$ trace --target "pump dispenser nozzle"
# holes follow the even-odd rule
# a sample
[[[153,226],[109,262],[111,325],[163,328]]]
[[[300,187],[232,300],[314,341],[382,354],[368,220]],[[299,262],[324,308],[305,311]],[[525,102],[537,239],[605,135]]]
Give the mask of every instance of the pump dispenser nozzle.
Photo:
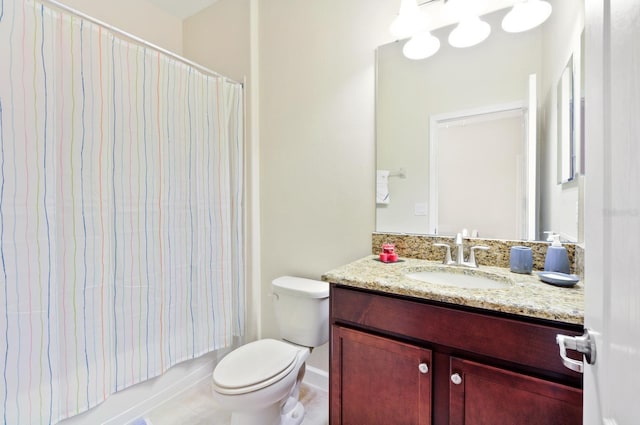
[[[545,271],[551,271],[569,274],[570,270],[567,251],[565,247],[563,247],[560,241],[560,235],[552,232],[544,232],[551,234],[547,240],[552,242],[548,248],[545,260]]]
[[[551,246],[556,247],[561,247],[562,245],[560,241],[560,235],[558,234],[552,234],[551,237],[552,238],[552,242]]]

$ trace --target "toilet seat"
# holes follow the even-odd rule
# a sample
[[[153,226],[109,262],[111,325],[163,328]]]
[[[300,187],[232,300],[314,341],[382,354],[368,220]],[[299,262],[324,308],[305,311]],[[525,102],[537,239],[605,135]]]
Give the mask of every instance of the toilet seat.
[[[287,375],[295,368],[300,348],[281,341],[270,339],[264,339],[249,343],[238,348],[230,353],[219,362],[213,373],[213,380],[217,391],[223,394],[236,395],[255,391],[267,387],[280,380]]]

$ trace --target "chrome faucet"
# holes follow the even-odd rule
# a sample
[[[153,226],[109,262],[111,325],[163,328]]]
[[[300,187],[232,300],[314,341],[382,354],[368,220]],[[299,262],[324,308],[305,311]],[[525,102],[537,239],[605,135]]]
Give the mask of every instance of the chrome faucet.
[[[455,238],[456,252],[456,264],[459,265],[463,265],[464,263],[464,248],[462,234],[458,232]]]
[[[478,267],[475,256],[475,250],[481,250],[485,251],[490,249],[488,246],[477,245],[470,248],[469,256],[467,261],[464,260],[464,247],[462,234],[458,232],[455,238],[456,254],[456,261],[452,260],[451,255],[451,248],[448,244],[436,243],[433,246],[446,248],[445,258],[442,264],[449,265],[462,266],[476,268]]]

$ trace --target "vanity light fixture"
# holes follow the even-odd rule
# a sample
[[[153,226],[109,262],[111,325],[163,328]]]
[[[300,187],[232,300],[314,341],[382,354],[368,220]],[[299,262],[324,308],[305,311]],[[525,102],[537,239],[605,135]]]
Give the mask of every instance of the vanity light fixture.
[[[403,47],[403,53],[407,58],[417,60],[426,58],[436,53],[440,47],[440,40],[430,33],[429,15],[421,10],[421,6],[441,0],[401,0],[399,13],[390,26],[389,30],[396,40],[410,38]],[[458,48],[464,48],[476,45],[484,41],[491,34],[491,26],[480,18],[488,9],[488,0],[443,0],[445,21],[458,23],[448,36],[448,40],[451,46]],[[507,32],[524,32],[541,24],[551,15],[552,7],[548,1],[542,0],[517,0],[502,21],[502,28]]]
[[[458,25],[452,30],[448,38],[449,44],[454,47],[461,48],[473,46],[478,44],[485,40],[489,35],[491,31],[491,27],[488,23],[481,20],[479,16],[485,12],[487,5],[486,0],[446,0],[445,5],[445,13],[455,20],[459,21]]]
[[[399,40],[412,36],[423,31],[427,30],[427,17],[424,12],[421,11],[416,1],[417,0],[401,0],[400,10],[397,16],[391,24],[389,30],[391,34]]]
[[[523,32],[531,29],[543,23],[550,15],[552,11],[551,4],[543,0],[525,0],[515,4],[511,10],[505,16],[502,21],[502,27],[504,31],[512,33]]]
[[[466,16],[472,15],[475,16],[479,16],[486,12],[488,4],[488,0],[444,0],[444,14],[453,20],[459,20]]]
[[[436,53],[440,47],[440,40],[428,31],[424,31],[413,36],[403,47],[403,52],[404,56],[410,59],[417,60],[424,59]]]
[[[453,29],[449,35],[448,40],[453,47],[462,48],[473,46],[478,44],[485,40],[489,35],[491,31],[491,27],[488,23],[481,20],[478,16],[468,15],[461,19],[458,25]]]

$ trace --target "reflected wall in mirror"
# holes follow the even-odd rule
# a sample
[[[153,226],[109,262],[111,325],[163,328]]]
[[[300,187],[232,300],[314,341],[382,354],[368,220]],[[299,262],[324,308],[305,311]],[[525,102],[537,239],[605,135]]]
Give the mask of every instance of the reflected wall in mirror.
[[[436,205],[432,205],[430,158],[431,120],[434,116],[513,103],[528,104],[530,75],[536,75],[538,83],[533,93],[538,100],[535,108],[525,108],[525,112],[538,117],[531,150],[525,153],[521,164],[526,168],[527,158],[535,157],[532,173],[535,183],[521,201],[535,206],[530,218],[536,231],[522,233],[514,239],[543,239],[543,231],[559,232],[564,240],[582,241],[578,217],[582,207],[580,176],[569,183],[558,184],[557,113],[557,84],[571,55],[576,62],[581,54],[580,38],[584,24],[583,0],[551,0],[553,12],[549,20],[539,27],[523,33],[509,34],[502,31],[500,23],[508,9],[496,11],[483,17],[493,27],[490,37],[479,45],[464,49],[457,49],[447,45],[446,40],[452,26],[432,31],[443,43],[436,55],[421,61],[413,61],[403,57],[401,41],[380,46],[377,51],[377,94],[376,105],[377,169],[391,171],[388,182],[389,202],[376,208],[376,232],[424,234],[452,234],[465,228],[473,230],[473,223],[448,221],[446,231],[433,222]],[[447,165],[446,175],[473,190],[478,188],[481,179],[475,177],[484,163],[489,168],[489,158],[495,156],[490,148],[477,155],[475,174],[466,175],[465,166]],[[453,200],[459,208],[474,212],[477,208],[477,201],[471,202],[469,194],[453,193]],[[497,207],[492,214],[519,223],[527,221],[527,216],[512,217],[513,213]],[[511,239],[509,234],[494,234],[480,226],[477,230],[480,237]],[[527,170],[514,168],[513,180],[519,179]],[[400,169],[405,170],[405,178],[392,177]],[[576,75],[573,87],[580,87],[580,76]],[[489,192],[501,189],[487,182]],[[489,197],[483,201],[490,205],[493,200]],[[514,144],[522,144],[523,140],[514,140]]]
[[[433,116],[430,123],[429,204],[433,207],[429,213],[429,228],[438,234],[454,234],[460,231],[462,222],[472,235],[482,228],[483,238],[526,239],[533,229],[529,229],[527,196],[529,184],[535,185],[535,173],[530,180],[527,174],[527,154],[528,150],[527,125],[528,112],[522,102]]]

